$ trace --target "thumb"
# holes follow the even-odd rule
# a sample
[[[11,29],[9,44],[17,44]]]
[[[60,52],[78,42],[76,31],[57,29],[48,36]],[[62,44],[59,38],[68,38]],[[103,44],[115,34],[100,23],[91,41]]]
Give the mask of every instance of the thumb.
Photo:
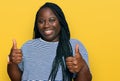
[[[12,49],[17,49],[17,43],[15,39],[11,40],[13,41],[13,44]]]
[[[75,49],[75,56],[76,58],[81,57],[79,50],[79,44],[76,44]]]

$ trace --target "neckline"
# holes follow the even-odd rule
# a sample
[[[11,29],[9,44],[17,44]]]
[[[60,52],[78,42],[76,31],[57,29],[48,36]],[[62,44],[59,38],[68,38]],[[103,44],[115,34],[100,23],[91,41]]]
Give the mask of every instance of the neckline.
[[[46,43],[52,44],[55,43],[53,44],[58,44],[58,41],[54,42],[52,42],[46,41],[41,38],[39,38],[39,40]]]

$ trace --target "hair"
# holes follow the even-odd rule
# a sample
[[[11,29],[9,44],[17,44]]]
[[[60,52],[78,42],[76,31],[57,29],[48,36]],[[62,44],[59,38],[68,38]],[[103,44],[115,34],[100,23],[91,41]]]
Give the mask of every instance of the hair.
[[[48,80],[55,81],[55,78],[57,74],[59,68],[61,65],[62,71],[62,78],[63,76],[62,80],[63,79],[62,81],[72,81],[73,72],[72,74],[68,69],[66,65],[65,59],[70,56],[73,56],[73,52],[69,39],[70,41],[70,33],[68,25],[63,12],[61,8],[56,4],[54,3],[49,2],[45,3],[42,7],[41,6],[37,13],[36,15],[34,27],[34,35],[35,33],[34,37],[35,39],[38,38],[42,38],[42,36],[39,31],[37,25],[37,21],[39,14],[40,10],[47,7],[51,9],[58,19],[59,22],[61,27],[59,41],[56,52],[56,55],[53,61],[51,72],[49,76]]]

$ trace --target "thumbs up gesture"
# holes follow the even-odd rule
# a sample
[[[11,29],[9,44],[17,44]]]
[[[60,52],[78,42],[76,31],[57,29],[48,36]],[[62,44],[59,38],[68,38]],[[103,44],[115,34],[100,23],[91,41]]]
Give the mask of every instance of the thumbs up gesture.
[[[80,45],[76,44],[75,51],[75,56],[71,57],[67,57],[66,59],[66,63],[67,67],[68,68],[70,72],[75,73],[79,72],[85,64],[84,60],[81,55],[79,51],[79,46]]]
[[[16,40],[13,40],[13,46],[12,47],[9,55],[9,59],[10,63],[14,63],[17,64],[21,62],[22,60],[22,54],[21,49],[19,49],[17,48],[17,44]]]

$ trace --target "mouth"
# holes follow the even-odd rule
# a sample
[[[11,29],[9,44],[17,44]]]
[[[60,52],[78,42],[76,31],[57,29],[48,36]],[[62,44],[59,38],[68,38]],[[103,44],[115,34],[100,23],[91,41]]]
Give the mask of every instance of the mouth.
[[[53,32],[53,30],[49,29],[50,30],[45,30],[43,31],[46,36],[49,35],[51,35]]]

